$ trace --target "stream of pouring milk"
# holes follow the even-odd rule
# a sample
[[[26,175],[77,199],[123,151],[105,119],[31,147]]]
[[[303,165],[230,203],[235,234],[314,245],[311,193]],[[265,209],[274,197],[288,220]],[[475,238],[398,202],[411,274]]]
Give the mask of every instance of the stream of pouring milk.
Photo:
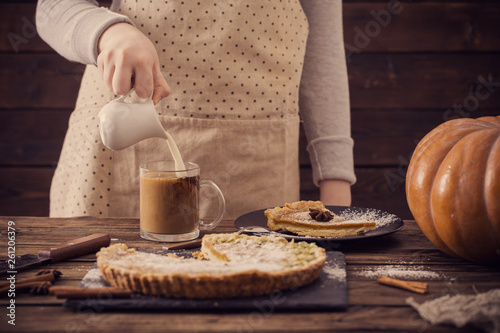
[[[175,163],[175,170],[178,171],[182,171],[186,170],[185,165],[182,159],[182,157],[178,148],[175,142],[171,136],[166,130],[165,133],[167,138],[167,142]],[[186,176],[185,173],[180,173],[179,176]]]

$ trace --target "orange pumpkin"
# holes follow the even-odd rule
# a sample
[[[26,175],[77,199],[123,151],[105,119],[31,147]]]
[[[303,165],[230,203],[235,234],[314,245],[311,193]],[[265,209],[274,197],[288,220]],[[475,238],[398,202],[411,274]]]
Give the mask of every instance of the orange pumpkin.
[[[456,119],[443,123],[427,134],[418,144],[411,159],[406,175],[406,193],[409,207],[422,232],[436,247],[448,254],[461,257],[471,261],[487,264],[500,264],[500,116],[474,119]]]

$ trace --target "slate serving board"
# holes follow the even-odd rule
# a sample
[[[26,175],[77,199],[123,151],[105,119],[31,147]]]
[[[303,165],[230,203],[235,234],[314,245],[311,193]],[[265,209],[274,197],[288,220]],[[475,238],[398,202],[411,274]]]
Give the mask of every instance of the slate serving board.
[[[188,310],[211,311],[259,311],[263,313],[282,311],[321,311],[344,310],[348,307],[345,265],[345,258],[342,252],[335,251],[328,251],[324,268],[319,277],[313,283],[295,290],[278,291],[266,296],[224,299],[180,299],[151,296],[135,293],[128,299],[109,299],[104,296],[100,299],[79,299],[67,300],[64,305],[79,311],[83,309],[92,309],[100,311],[109,310],[174,310],[179,311]],[[98,269],[94,266],[82,280],[79,287],[86,288],[96,288],[110,286],[103,279]],[[184,249],[183,253],[176,252],[182,256],[190,253]]]

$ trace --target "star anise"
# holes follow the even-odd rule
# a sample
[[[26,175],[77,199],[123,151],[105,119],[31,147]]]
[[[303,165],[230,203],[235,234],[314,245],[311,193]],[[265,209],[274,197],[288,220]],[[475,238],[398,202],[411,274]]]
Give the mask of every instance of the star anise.
[[[325,222],[329,221],[333,219],[333,215],[330,211],[326,210],[325,211],[318,209],[311,209],[310,207],[309,212],[310,210],[309,215],[315,220],[321,222]]]
[[[36,285],[31,288],[30,293],[33,295],[45,295],[49,294],[49,290],[52,285],[51,282],[47,281],[45,281],[41,283]]]
[[[59,271],[54,269],[42,269],[35,275],[37,276],[47,274],[53,274],[55,279],[57,279],[63,274]]]

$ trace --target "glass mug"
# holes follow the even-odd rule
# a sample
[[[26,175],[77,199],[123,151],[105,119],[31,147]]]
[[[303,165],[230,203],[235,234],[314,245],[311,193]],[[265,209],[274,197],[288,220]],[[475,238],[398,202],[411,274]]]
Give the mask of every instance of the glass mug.
[[[159,161],[140,165],[140,237],[150,240],[168,242],[176,242],[189,240],[197,238],[201,230],[210,230],[219,224],[225,211],[225,200],[221,191],[215,183],[210,180],[200,179],[200,167],[196,164],[189,162],[185,163],[185,170],[175,170],[175,161]],[[199,219],[199,198],[200,189],[209,188],[215,191],[215,196],[218,200],[218,213],[214,220],[209,223],[204,222]]]

